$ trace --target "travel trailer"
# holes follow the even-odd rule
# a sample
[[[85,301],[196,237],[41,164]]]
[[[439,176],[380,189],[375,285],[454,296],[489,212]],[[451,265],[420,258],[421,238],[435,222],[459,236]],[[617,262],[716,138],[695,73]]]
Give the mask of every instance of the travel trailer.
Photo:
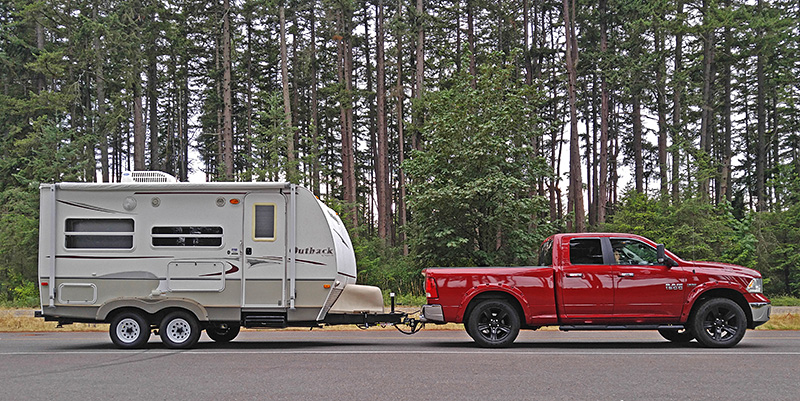
[[[62,324],[77,322],[109,323],[111,340],[121,348],[136,348],[145,345],[154,331],[169,348],[191,348],[199,339],[201,330],[218,343],[231,341],[241,328],[278,328],[290,326],[316,327],[329,324],[349,324],[402,323],[407,315],[393,312],[386,313],[380,288],[356,284],[356,263],[352,243],[340,218],[308,190],[290,183],[234,182],[194,183],[176,182],[175,177],[159,172],[126,172],[121,183],[61,183],[40,185],[40,239],[38,267],[42,309],[37,315]]]

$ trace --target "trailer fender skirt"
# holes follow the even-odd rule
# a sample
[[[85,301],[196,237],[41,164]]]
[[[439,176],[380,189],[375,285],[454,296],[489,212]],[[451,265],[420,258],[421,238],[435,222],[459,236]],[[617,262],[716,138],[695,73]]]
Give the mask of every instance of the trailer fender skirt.
[[[204,307],[195,301],[183,298],[166,298],[162,299],[144,298],[116,298],[105,303],[98,309],[96,317],[98,321],[105,321],[108,316],[114,311],[121,308],[133,308],[140,309],[150,314],[155,314],[163,310],[171,308],[177,308],[184,309],[194,314],[199,321],[209,321],[208,312]]]

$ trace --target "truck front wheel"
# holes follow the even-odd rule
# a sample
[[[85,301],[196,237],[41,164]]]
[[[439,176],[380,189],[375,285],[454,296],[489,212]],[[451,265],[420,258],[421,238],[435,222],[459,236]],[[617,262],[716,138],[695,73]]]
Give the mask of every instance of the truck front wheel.
[[[732,347],[739,343],[745,334],[747,323],[746,315],[740,306],[735,302],[726,298],[712,298],[701,304],[691,320],[694,334],[697,340],[706,347],[721,348]]]
[[[476,306],[471,313],[467,323],[467,331],[481,347],[500,348],[510,346],[516,338],[520,329],[520,318],[517,312],[508,302],[501,300],[485,300]]]

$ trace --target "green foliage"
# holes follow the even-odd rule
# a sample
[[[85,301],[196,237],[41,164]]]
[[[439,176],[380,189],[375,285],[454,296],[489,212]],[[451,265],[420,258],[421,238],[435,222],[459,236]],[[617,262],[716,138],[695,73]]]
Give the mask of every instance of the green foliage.
[[[384,298],[388,304],[388,292],[396,292],[398,303],[415,302],[413,297],[424,293],[424,286],[420,268],[414,266],[412,258],[402,255],[399,248],[386,246],[380,238],[367,238],[363,236],[353,237],[358,271],[358,283],[377,286],[384,291]]]
[[[667,249],[688,260],[710,260],[733,263],[755,268],[756,239],[750,231],[750,225],[747,220],[739,222],[733,215],[728,204],[713,205],[698,199],[688,199],[677,205],[670,204],[663,200],[649,197],[634,191],[630,191],[624,195],[617,213],[609,217],[609,222],[598,229],[602,231],[632,233],[644,236],[660,243],[664,243]]]
[[[408,203],[414,218],[408,231],[411,244],[419,262],[425,266],[480,265],[513,265],[530,263],[536,257],[536,246],[549,230],[549,225],[541,218],[548,210],[543,198],[533,195],[536,180],[549,173],[544,161],[535,154],[533,142],[540,134],[537,114],[541,99],[534,87],[522,85],[514,75],[514,67],[501,62],[496,55],[494,61],[483,66],[474,88],[470,84],[472,77],[466,74],[457,75],[449,88],[432,94],[427,100],[429,113],[423,134],[426,139],[426,150],[416,152],[404,166],[410,179]]]
[[[758,214],[755,220],[753,230],[758,239],[757,255],[758,259],[758,267],[765,275],[765,290],[774,293],[787,294],[793,296],[800,296],[800,205],[796,204],[787,210],[775,212],[767,212]]]
[[[773,296],[769,298],[773,306],[800,306],[800,298],[786,295],[781,295],[777,296]]]

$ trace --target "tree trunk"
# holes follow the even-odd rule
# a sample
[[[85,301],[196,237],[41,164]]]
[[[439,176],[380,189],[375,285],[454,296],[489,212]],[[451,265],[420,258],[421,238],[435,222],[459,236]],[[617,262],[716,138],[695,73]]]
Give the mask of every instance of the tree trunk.
[[[285,8],[282,4],[279,8],[280,40],[281,68],[281,76],[284,112],[286,124],[287,164],[286,168],[287,178],[290,182],[297,182],[296,162],[294,144],[294,137],[292,127],[292,115],[289,83],[288,68],[288,50],[286,36],[286,29]]]
[[[405,177],[403,167],[405,159],[404,117],[403,108],[404,96],[402,60],[403,49],[402,40],[402,30],[399,28],[396,34],[397,58],[397,71],[396,94],[397,98],[396,105],[398,140],[398,155],[400,168],[398,170],[399,174],[398,179],[399,183],[398,216],[398,224],[401,228],[405,228],[407,221],[407,214],[405,201],[406,195]],[[409,247],[406,238],[405,230],[401,230],[400,240],[403,245],[403,253],[406,257],[409,253]],[[397,2],[397,11],[398,19],[402,14],[402,6],[403,2]]]
[[[416,101],[414,107],[414,135],[413,142],[416,150],[422,150],[422,127],[424,123],[423,118],[424,79],[424,43],[425,39],[423,21],[424,15],[423,0],[416,0],[417,29],[416,58],[415,67],[416,65]]]
[[[680,150],[683,142],[681,138],[682,124],[681,94],[683,89],[682,66],[682,52],[683,32],[681,28],[678,28],[675,37],[675,44],[673,90],[672,137],[672,183],[671,194],[673,204],[677,204],[680,200],[680,167],[681,163]],[[683,13],[683,0],[677,0],[677,12],[678,18],[681,22],[686,17]]]
[[[760,212],[767,210],[766,204],[765,183],[766,157],[766,122],[767,118],[765,110],[765,101],[766,79],[764,69],[763,43],[759,43],[757,47],[757,64],[756,68],[757,90],[757,131],[756,152],[757,156],[756,165],[756,210]],[[759,13],[762,11],[762,1],[757,1],[757,9]],[[763,30],[760,31],[759,37],[763,36]]]
[[[340,37],[338,49],[339,63],[339,80],[344,90],[340,106],[341,135],[342,147],[342,165],[343,199],[348,210],[348,214],[353,228],[358,228],[357,190],[356,181],[352,116],[353,111],[352,72],[352,51],[350,47],[351,33],[350,23],[352,16],[344,8],[340,10],[338,18],[338,25],[340,29]]]
[[[149,56],[147,78],[147,88],[149,119],[150,143],[150,170],[157,171],[161,170],[160,158],[158,124],[158,94],[157,90],[158,78],[156,51],[156,45],[152,42]]]
[[[317,65],[315,7],[315,2],[311,2],[310,19],[310,34],[311,38],[310,47],[311,53],[310,57],[311,67],[311,105],[310,103],[312,125],[311,130],[311,135],[312,147],[311,151],[312,157],[311,165],[312,175],[311,181],[314,194],[319,197],[320,193],[320,165],[319,156],[321,155],[319,141],[318,94],[317,83]]]
[[[606,222],[606,207],[608,195],[608,152],[609,130],[609,94],[607,82],[607,73],[604,68],[601,72],[601,113],[599,172],[598,182],[597,215],[597,222],[601,224]],[[600,6],[601,30],[600,49],[603,62],[606,63],[608,58],[607,49],[607,0],[600,0],[599,4]]]
[[[703,72],[703,104],[701,114],[700,145],[700,151],[697,156],[703,160],[699,165],[706,168],[711,167],[706,165],[705,161],[711,162],[712,157],[710,152],[711,148],[711,137],[713,113],[713,100],[712,87],[714,79],[714,48],[715,44],[714,37],[715,33],[713,28],[707,28],[703,34],[703,49],[704,53]],[[710,191],[709,181],[710,181],[709,175],[710,171],[699,171],[699,187],[700,197],[705,200],[709,199]],[[703,7],[705,16],[704,24],[710,23],[708,15],[709,11],[708,0],[703,0]]]
[[[574,22],[575,12],[575,0],[563,0],[565,30],[566,36],[566,65],[568,73],[568,89],[570,113],[570,171],[569,202],[568,210],[574,211],[574,232],[585,232],[585,213],[583,201],[583,196],[580,149],[577,115],[577,101],[576,97],[578,53]]]
[[[640,98],[638,84],[634,84],[632,91],[633,95],[632,102],[633,111],[632,115],[633,131],[633,143],[635,179],[635,188],[638,193],[644,193],[644,177],[642,143],[641,103]]]
[[[232,102],[231,43],[230,14],[230,0],[223,0],[224,7],[223,12],[223,31],[222,35],[223,65],[223,125],[222,130],[223,134],[222,143],[223,147],[222,157],[224,164],[224,180],[234,180],[233,139],[233,120],[232,122],[233,108]]]
[[[142,90],[141,85],[141,81],[139,78],[139,69],[135,63],[133,73],[133,120],[134,142],[134,170],[139,171],[145,170],[145,151],[146,135],[143,118]]]
[[[666,121],[666,105],[665,94],[667,90],[666,83],[666,57],[662,56],[664,49],[664,35],[661,26],[655,27],[655,50],[659,58],[658,64],[656,68],[656,102],[658,118],[658,156],[660,187],[660,194],[663,200],[667,198],[669,189],[667,158],[667,141],[668,129]],[[663,19],[663,12],[661,19]]]
[[[376,117],[377,125],[377,152],[376,171],[378,222],[378,236],[386,241],[391,231],[391,191],[388,161],[388,144],[386,118],[386,99],[384,53],[383,0],[378,0],[376,15],[376,44],[377,94],[377,113]]]
[[[476,88],[477,83],[476,81],[477,73],[475,53],[474,19],[473,0],[466,0],[467,8],[466,10],[467,14],[467,34],[469,53],[470,51],[469,60],[469,73],[472,77],[471,85],[473,89]]]
[[[724,53],[726,57],[724,68],[724,94],[723,127],[724,134],[723,143],[724,151],[721,174],[720,197],[729,202],[732,200],[731,182],[732,176],[731,166],[732,160],[732,82],[732,70],[731,44],[733,40],[732,33],[730,27],[725,27],[725,38]],[[730,7],[730,1],[728,1],[726,6]]]
[[[100,43],[99,33],[94,39],[93,47],[94,46],[96,66],[95,79],[95,86],[97,107],[97,111],[95,127],[97,136],[99,140],[100,156],[101,174],[102,182],[110,182],[108,143],[108,133],[106,121],[105,90],[104,64],[105,60],[103,49]],[[98,12],[102,1],[96,1],[93,10],[93,20],[98,24]],[[39,34],[41,29],[41,25],[37,23],[37,47],[39,44]],[[41,91],[43,86],[37,86],[37,90]]]

